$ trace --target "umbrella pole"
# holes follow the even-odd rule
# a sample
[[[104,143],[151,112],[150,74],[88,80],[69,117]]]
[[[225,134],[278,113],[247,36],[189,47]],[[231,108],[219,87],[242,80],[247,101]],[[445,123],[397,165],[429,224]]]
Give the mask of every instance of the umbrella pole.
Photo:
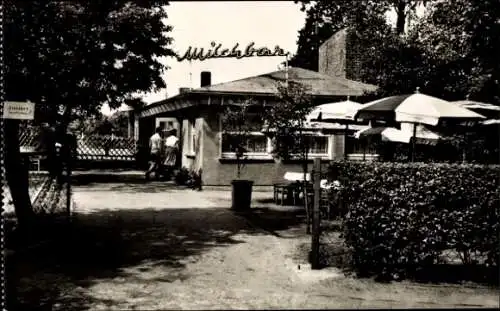
[[[344,134],[344,159],[346,160],[348,159],[347,148],[347,140],[348,136],[349,124],[346,124],[346,126]]]
[[[463,164],[466,163],[467,154],[468,144],[467,136],[467,132],[464,131],[463,137],[464,143],[462,149],[462,162]]]
[[[412,143],[411,160],[413,162],[415,162],[416,140],[416,134],[417,124],[415,123],[413,123],[413,128]]]
[[[366,154],[367,144],[369,143],[369,139],[368,137],[365,141],[364,139],[363,146],[363,161],[366,161]]]

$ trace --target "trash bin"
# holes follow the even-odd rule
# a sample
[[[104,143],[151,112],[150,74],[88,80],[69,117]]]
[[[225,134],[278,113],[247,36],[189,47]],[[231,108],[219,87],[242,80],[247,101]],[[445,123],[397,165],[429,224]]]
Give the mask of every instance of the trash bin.
[[[242,211],[249,210],[251,207],[252,189],[253,185],[253,181],[247,180],[233,180],[231,184],[232,184],[232,204],[231,209],[238,211]]]

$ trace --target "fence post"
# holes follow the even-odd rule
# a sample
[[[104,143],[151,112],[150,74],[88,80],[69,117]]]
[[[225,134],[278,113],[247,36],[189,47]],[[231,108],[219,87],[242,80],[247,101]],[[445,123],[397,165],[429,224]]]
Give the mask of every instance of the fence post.
[[[311,269],[319,269],[319,248],[320,226],[320,193],[321,159],[319,158],[314,158],[313,175],[313,186],[314,192],[313,207],[312,216],[313,214],[312,225],[312,232],[311,255]]]
[[[71,161],[68,161],[66,169],[67,170],[66,173],[67,177],[66,182],[66,209],[68,220],[71,220],[71,196],[72,168],[70,162]]]
[[[70,135],[67,136],[66,147],[67,148],[66,157],[66,211],[68,219],[68,222],[71,222],[71,204],[72,194],[71,196],[72,171],[74,162],[77,156],[77,140],[76,136]]]

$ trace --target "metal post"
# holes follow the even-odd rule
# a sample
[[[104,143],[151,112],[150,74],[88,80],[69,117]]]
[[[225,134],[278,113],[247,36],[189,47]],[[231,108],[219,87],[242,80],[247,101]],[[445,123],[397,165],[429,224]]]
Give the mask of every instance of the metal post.
[[[318,157],[314,159],[313,172],[312,171],[314,195],[313,204],[313,209],[312,232],[311,255],[311,269],[319,269],[319,248],[320,226],[320,189],[321,159]]]
[[[68,219],[69,221],[71,218],[71,183],[72,175],[71,160],[68,159],[66,170],[66,211]]]
[[[413,123],[413,128],[412,143],[411,160],[412,163],[415,162],[416,137],[418,135],[416,134],[417,124],[415,123]]]
[[[463,164],[467,162],[467,152],[469,147],[468,140],[467,132],[465,132],[463,133],[463,137],[464,143],[461,145],[463,145],[462,150],[462,162]]]
[[[189,60],[189,75],[190,85],[190,89],[193,89],[192,74],[192,62],[193,61]]]
[[[66,145],[66,151],[65,153],[66,157],[65,162],[66,160],[66,212],[69,223],[71,220],[71,197],[72,199],[71,191],[72,175],[73,163],[77,156],[77,140],[75,136],[71,134],[67,134]]]
[[[287,89],[288,87],[288,53],[286,53],[285,58],[286,56],[285,69],[285,82]]]
[[[349,124],[347,123],[345,128],[344,137],[344,160],[346,160],[348,159],[347,146],[349,126]]]

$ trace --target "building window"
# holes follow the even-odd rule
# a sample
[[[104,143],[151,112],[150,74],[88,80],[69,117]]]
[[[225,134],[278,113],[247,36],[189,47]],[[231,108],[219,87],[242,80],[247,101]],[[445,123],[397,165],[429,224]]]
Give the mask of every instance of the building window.
[[[322,135],[307,133],[304,134],[308,139],[309,148],[308,153],[308,157],[314,156],[325,157],[329,157],[330,141],[329,136],[325,135]],[[292,159],[296,159],[300,157],[299,154],[290,155]],[[300,152],[300,148],[295,150],[295,152]]]
[[[244,137],[233,128],[222,128],[222,122],[220,122],[221,136],[220,135],[221,154],[222,158],[235,158],[236,154],[236,148],[239,141],[244,140],[243,145],[246,151],[244,155],[248,158],[260,159],[258,158],[272,158],[271,151],[271,146],[270,139],[265,134],[261,132],[263,125],[262,119],[256,114],[249,114],[247,121],[250,122],[250,127],[251,131],[246,133]]]
[[[268,138],[264,134],[256,132],[249,133],[243,137],[235,132],[223,132],[222,135],[222,143],[221,145],[222,149],[222,153],[235,153],[237,145],[240,140],[244,140],[243,146],[247,152],[247,154],[268,154]]]
[[[156,118],[155,121],[155,127],[159,127],[163,130],[177,129],[178,130],[179,125],[176,119],[174,118],[167,117],[164,117],[160,118]]]
[[[377,150],[376,145],[375,143],[370,143],[368,140],[364,139],[357,139],[353,136],[347,136],[346,147],[346,151],[344,151],[348,154],[377,154]]]
[[[312,154],[319,154],[323,155],[328,154],[328,143],[329,141],[327,136],[312,136],[310,139],[310,144],[309,153]]]

